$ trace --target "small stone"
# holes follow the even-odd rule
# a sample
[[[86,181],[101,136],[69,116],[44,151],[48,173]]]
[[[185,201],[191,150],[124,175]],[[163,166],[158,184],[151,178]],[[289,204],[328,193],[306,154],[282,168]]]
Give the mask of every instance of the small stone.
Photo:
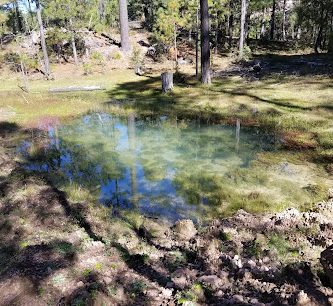
[[[304,306],[311,305],[311,300],[306,293],[302,290],[298,295],[297,297],[297,301],[296,306]]]
[[[233,298],[233,302],[237,303],[241,303],[245,301],[244,300],[243,296],[239,295],[234,295]]]
[[[221,279],[220,279],[215,275],[207,275],[209,276],[204,275],[206,276],[202,276],[197,280],[208,286],[212,289],[215,290],[219,288],[221,284]]]
[[[329,199],[333,199],[333,188],[330,188],[328,191],[328,197]]]
[[[194,225],[192,220],[181,220],[175,223],[174,230],[175,234],[181,239],[187,241],[193,238],[197,233],[197,231]]]
[[[77,284],[77,287],[83,287],[84,285],[85,284],[81,281],[80,280]]]

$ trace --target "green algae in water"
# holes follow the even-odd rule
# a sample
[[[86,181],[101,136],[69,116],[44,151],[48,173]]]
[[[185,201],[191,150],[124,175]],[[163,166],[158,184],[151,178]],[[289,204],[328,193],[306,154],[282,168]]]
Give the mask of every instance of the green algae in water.
[[[58,187],[65,189],[73,185],[86,190],[103,205],[112,206],[114,210],[134,210],[147,215],[167,218],[172,221],[183,218],[202,219],[228,215],[241,208],[256,212],[273,210],[285,203],[291,203],[295,200],[303,204],[312,202],[311,194],[307,195],[300,183],[291,184],[287,177],[291,174],[283,169],[272,179],[272,170],[255,164],[258,153],[275,152],[280,148],[275,136],[254,128],[250,129],[242,128],[239,140],[236,139],[236,127],[203,124],[199,121],[182,121],[166,117],[150,117],[136,118],[132,115],[124,119],[104,113],[93,113],[62,126],[48,126],[48,139],[42,150],[46,152],[45,159],[36,161],[30,158],[28,169],[36,171],[48,172]],[[26,143],[21,147],[26,154],[33,144]],[[285,191],[293,190],[295,197]]]

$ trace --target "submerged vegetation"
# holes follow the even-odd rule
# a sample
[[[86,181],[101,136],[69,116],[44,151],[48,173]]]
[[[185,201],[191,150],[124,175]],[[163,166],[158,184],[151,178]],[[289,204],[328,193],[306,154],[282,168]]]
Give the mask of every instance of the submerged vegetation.
[[[85,1],[65,0],[0,0],[0,305],[170,305],[297,305],[333,305],[333,95],[332,77],[333,67],[333,0],[152,0],[89,0]]]

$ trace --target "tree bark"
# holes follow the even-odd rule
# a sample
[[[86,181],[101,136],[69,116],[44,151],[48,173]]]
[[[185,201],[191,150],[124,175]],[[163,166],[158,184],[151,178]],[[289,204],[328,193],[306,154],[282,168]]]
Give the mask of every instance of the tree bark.
[[[128,15],[127,0],[119,0],[119,14],[120,22],[121,42],[121,47],[124,52],[128,52],[131,48],[129,38],[129,30]]]
[[[79,63],[78,58],[76,45],[75,38],[75,32],[73,28],[73,24],[71,18],[70,20],[70,26],[72,31],[71,40],[73,56],[75,64],[76,65],[80,64]]]
[[[79,64],[77,52],[75,39],[75,35],[73,31],[71,39],[72,45],[73,54],[75,65],[78,65]]]
[[[44,28],[41,13],[41,8],[39,0],[36,0],[36,13],[39,27],[40,33],[41,43],[44,61],[44,72],[47,79],[50,79],[50,75],[51,75],[50,71],[50,67],[48,54],[47,49],[44,32]]]
[[[204,84],[210,84],[211,82],[210,67],[210,50],[209,27],[209,13],[208,0],[200,0],[201,23],[201,82]]]
[[[245,34],[245,27],[247,11],[247,0],[242,0],[241,11],[241,28],[240,32],[239,49],[239,57],[242,59],[244,55]]]
[[[199,0],[197,0],[196,17],[196,75],[197,81],[199,78]]]
[[[274,40],[275,36],[275,22],[276,6],[276,0],[273,0],[272,13],[271,17],[271,21],[270,38],[272,40]]]
[[[172,90],[173,88],[173,73],[171,72],[166,72],[161,75],[162,83],[162,89],[163,93],[165,93]]]
[[[286,0],[284,0],[283,5],[283,22],[282,27],[283,37],[283,41],[287,40],[286,39]]]
[[[265,37],[266,33],[266,22],[265,18],[266,14],[266,8],[264,8],[263,11],[263,15],[261,23],[260,38],[263,39]]]

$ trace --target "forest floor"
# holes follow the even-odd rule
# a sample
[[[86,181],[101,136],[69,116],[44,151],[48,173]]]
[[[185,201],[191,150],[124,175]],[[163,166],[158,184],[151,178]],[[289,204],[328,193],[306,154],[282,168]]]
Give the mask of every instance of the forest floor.
[[[237,117],[245,125],[276,131],[283,135],[286,155],[316,164],[328,177],[333,174],[333,111],[332,60],[326,56],[298,55],[273,55],[256,57],[252,63],[232,64],[230,58],[215,60],[213,85],[209,87],[201,86],[193,77],[193,67],[182,67],[176,78],[176,87],[172,93],[162,95],[158,65],[152,66],[148,76],[138,77],[129,69],[103,70],[88,76],[72,65],[54,67],[55,81],[35,79],[29,81],[29,94],[17,87],[23,84],[19,74],[3,73],[0,77],[0,215],[0,300],[3,305],[168,305],[189,303],[203,305],[332,305],[333,294],[324,275],[318,258],[323,250],[332,244],[332,199],[328,199],[327,190],[323,191],[321,204],[304,213],[291,209],[275,214],[252,215],[242,211],[227,219],[213,221],[208,225],[195,228],[191,222],[185,221],[173,225],[131,214],[124,214],[110,220],[110,210],[90,201],[89,195],[76,202],[67,194],[57,189],[47,177],[24,170],[24,159],[17,152],[17,145],[39,128],[45,117],[65,121],[90,111],[108,111],[120,114],[158,114],[205,118],[209,121],[233,124]],[[107,90],[98,92],[50,94],[47,89],[73,85],[103,85]],[[261,68],[257,73],[252,69],[259,61]]]

